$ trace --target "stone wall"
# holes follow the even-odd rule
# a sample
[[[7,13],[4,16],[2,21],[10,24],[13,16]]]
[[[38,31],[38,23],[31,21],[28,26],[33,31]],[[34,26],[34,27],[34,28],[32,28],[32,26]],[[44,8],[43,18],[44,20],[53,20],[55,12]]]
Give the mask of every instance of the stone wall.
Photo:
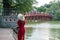
[[[12,27],[18,26],[16,25],[17,21],[17,16],[1,16],[0,20],[1,18],[0,22],[1,21],[0,25],[1,23],[3,26],[4,27],[9,27],[7,28]]]

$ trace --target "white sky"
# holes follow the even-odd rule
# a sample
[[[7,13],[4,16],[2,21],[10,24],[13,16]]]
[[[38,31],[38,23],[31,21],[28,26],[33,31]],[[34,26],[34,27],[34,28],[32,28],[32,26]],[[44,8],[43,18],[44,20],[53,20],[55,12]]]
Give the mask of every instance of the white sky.
[[[38,7],[43,5],[47,3],[48,5],[50,1],[54,1],[52,0],[36,0],[38,3],[34,5],[32,5]]]

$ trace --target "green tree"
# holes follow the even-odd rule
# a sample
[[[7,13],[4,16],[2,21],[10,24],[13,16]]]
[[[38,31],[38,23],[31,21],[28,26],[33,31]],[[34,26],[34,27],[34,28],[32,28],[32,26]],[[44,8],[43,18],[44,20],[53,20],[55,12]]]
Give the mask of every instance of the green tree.
[[[27,12],[33,9],[33,6],[32,6],[36,2],[36,0],[3,0],[3,8],[4,8],[4,14],[6,12],[6,15],[8,15],[10,13],[11,9],[19,10],[20,11],[20,13],[24,13]],[[11,8],[11,9],[10,9]],[[6,10],[6,11],[5,11]]]
[[[0,0],[0,15],[2,15],[2,9],[3,7],[2,0]]]
[[[45,12],[46,10],[47,9],[43,6],[40,7],[39,8],[38,6],[37,11],[41,12]]]
[[[55,1],[51,3],[51,5],[47,10],[48,13],[53,14],[54,13],[53,18],[55,20],[60,20],[60,1],[55,2]],[[52,12],[53,10],[54,12]]]

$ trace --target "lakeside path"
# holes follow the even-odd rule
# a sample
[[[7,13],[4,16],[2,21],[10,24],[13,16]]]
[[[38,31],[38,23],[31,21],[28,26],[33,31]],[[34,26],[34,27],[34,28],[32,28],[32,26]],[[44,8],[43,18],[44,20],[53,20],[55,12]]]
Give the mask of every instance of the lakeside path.
[[[13,30],[8,28],[0,28],[0,40],[15,40],[13,36]]]

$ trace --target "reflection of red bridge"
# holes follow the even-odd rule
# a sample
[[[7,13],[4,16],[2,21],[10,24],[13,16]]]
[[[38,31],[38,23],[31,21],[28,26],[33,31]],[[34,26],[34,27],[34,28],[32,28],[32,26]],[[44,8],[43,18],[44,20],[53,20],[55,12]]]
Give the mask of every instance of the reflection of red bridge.
[[[26,21],[27,20],[31,20],[29,21],[35,20],[33,21],[38,20],[43,20],[48,21],[52,19],[52,15],[46,14],[37,13],[39,14],[34,14],[30,13],[32,14],[25,14]]]

